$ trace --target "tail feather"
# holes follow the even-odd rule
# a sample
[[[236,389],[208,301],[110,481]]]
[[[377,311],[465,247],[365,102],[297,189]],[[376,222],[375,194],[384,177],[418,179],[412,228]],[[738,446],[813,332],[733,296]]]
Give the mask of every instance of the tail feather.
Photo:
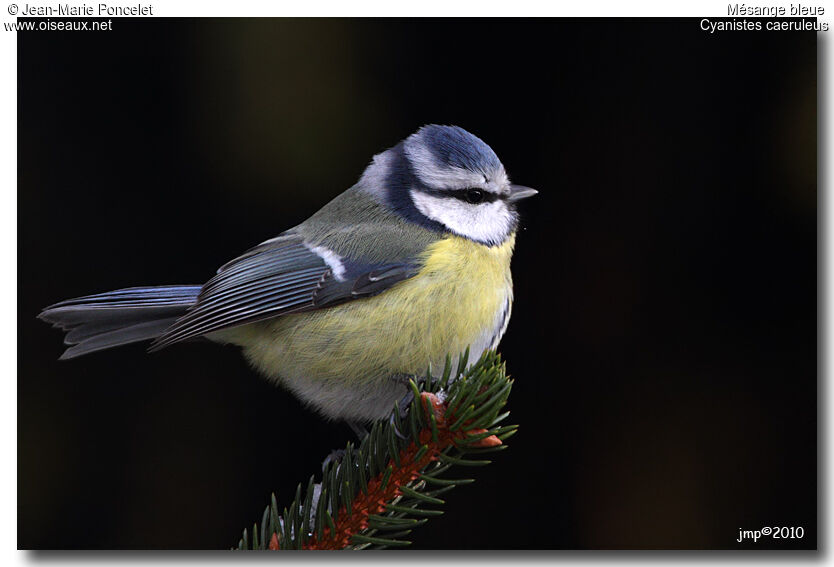
[[[144,322],[115,330],[105,332],[87,337],[70,347],[60,356],[58,360],[67,360],[90,353],[140,341],[154,339],[160,335],[179,318],[177,316],[165,319]],[[64,344],[74,344],[66,339]]]
[[[38,317],[43,320],[52,323],[54,327],[68,331],[63,342],[70,346],[60,358],[69,359],[89,353],[139,341],[154,339],[160,335],[195,303],[201,286],[184,286],[180,285],[121,289],[109,292],[66,300],[45,308]]]

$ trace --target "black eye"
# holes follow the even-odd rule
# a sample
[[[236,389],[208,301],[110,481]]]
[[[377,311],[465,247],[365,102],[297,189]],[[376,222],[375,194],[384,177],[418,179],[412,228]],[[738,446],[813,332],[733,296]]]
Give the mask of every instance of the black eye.
[[[484,192],[479,189],[467,189],[464,194],[465,200],[469,203],[474,204],[481,203],[484,199]]]

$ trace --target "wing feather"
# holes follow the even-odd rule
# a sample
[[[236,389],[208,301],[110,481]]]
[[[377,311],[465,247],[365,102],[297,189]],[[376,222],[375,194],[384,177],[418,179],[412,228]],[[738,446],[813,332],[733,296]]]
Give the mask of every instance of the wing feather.
[[[327,260],[295,234],[288,233],[259,245],[221,267],[216,275],[202,287],[193,307],[153,343],[150,350],[158,350],[171,344],[224,329],[288,314],[324,308],[347,301],[380,293],[396,283],[414,275],[418,267],[412,262],[378,264],[357,262],[339,257],[343,274],[336,278]]]
[[[298,236],[290,236],[276,239],[267,246],[262,244],[223,266],[214,277],[203,286],[193,307],[153,343],[150,350],[157,350],[174,343],[223,329],[273,317],[292,311],[312,306],[312,296],[321,280],[330,273],[330,268],[324,260],[305,246]]]

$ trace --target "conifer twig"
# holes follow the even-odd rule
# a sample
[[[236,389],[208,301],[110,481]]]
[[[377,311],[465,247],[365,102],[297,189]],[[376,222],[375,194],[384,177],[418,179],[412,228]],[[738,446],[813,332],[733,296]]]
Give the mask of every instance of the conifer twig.
[[[310,478],[304,491],[299,483],[293,503],[280,514],[275,496],[264,512],[260,525],[254,524],[251,534],[245,529],[237,549],[358,549],[408,546],[411,542],[404,538],[414,528],[443,513],[435,507],[446,503],[438,497],[459,485],[472,483],[474,479],[449,479],[444,476],[451,467],[475,467],[487,465],[490,461],[472,457],[508,448],[503,441],[515,433],[518,426],[499,426],[510,412],[500,413],[513,386],[498,355],[488,350],[475,365],[466,369],[468,352],[461,356],[456,372],[452,372],[452,359],[448,356],[442,377],[433,379],[430,368],[425,380],[410,382],[413,398],[404,416],[396,407],[391,422],[376,422],[357,448],[349,443],[340,462],[330,461],[325,465],[320,484]]]

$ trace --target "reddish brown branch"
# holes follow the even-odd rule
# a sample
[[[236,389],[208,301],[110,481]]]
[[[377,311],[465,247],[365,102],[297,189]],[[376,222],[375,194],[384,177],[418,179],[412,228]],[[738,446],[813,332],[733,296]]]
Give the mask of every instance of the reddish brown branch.
[[[437,441],[434,441],[431,428],[421,430],[418,441],[414,441],[399,452],[399,465],[392,459],[387,463],[393,472],[383,487],[384,471],[379,474],[368,482],[367,491],[360,491],[352,502],[350,514],[344,506],[338,512],[334,530],[325,526],[321,540],[315,534],[304,544],[303,549],[319,550],[330,549],[343,549],[349,545],[354,534],[360,533],[369,528],[369,516],[384,513],[386,505],[402,494],[400,488],[419,478],[423,470],[432,462],[437,460],[440,453],[459,440],[469,436],[483,434],[487,430],[479,429],[451,431],[448,426],[455,419],[446,419],[447,404],[432,393],[425,392],[420,395],[427,413],[432,411],[437,425]],[[492,435],[471,444],[475,447],[490,447],[503,444],[496,436]],[[273,532],[268,549],[281,549],[277,535]],[[427,447],[418,460],[417,456],[423,446]]]

